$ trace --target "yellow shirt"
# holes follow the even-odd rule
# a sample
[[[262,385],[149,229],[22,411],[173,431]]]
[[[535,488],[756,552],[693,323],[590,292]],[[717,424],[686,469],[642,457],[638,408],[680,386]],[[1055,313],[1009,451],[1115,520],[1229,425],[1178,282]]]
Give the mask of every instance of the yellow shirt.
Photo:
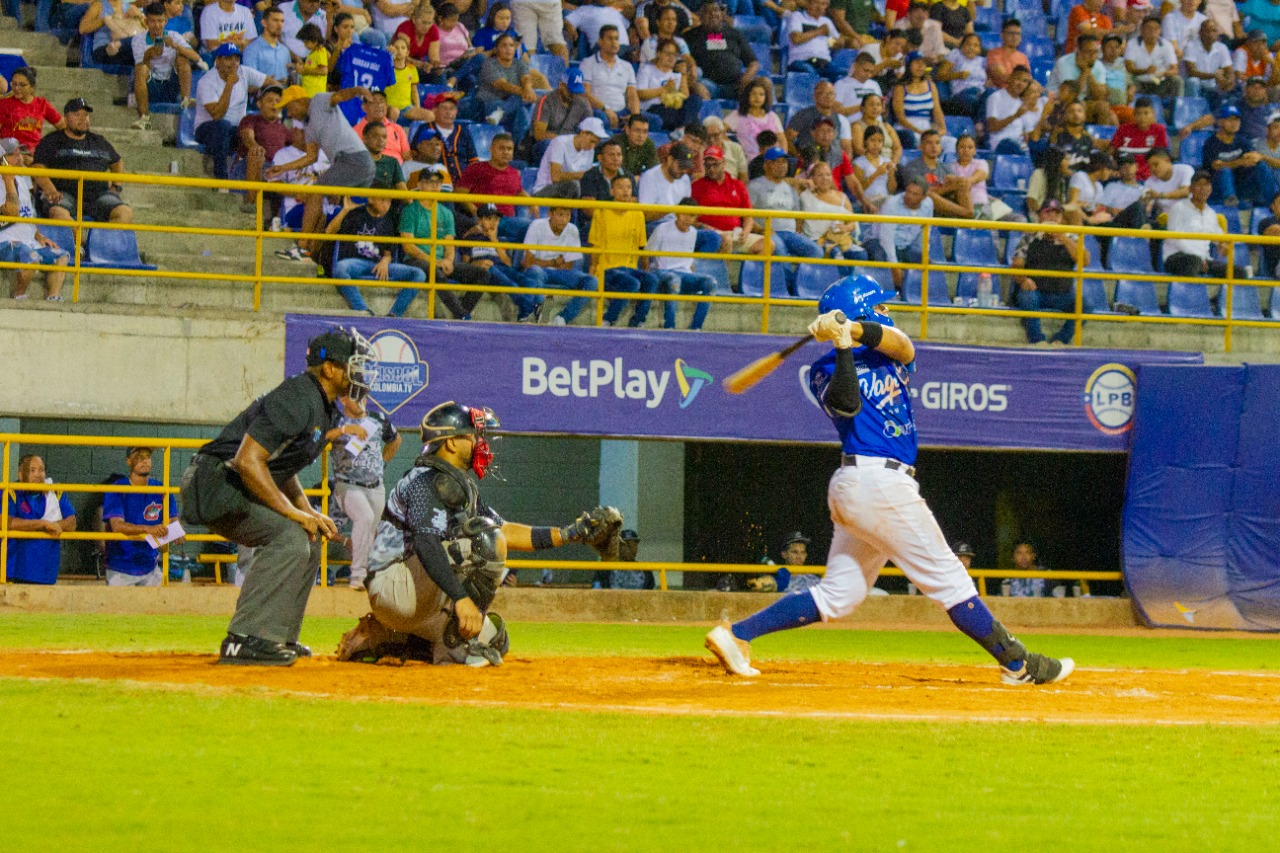
[[[324,93],[327,89],[327,75],[300,74],[300,84],[310,96]],[[327,67],[330,61],[330,55],[328,49],[322,46],[316,50],[309,53],[304,62],[304,67],[310,68]]]
[[[393,85],[386,88],[385,92],[388,105],[403,110],[412,105],[412,88],[418,84],[419,80],[418,70],[412,66],[407,66],[402,69],[398,68],[394,69],[395,81]]]
[[[644,214],[636,210],[619,211],[613,210],[599,210],[593,217],[588,241],[595,247],[607,247],[613,251],[597,255],[595,274],[602,277],[608,269],[619,267],[637,269],[639,265],[639,255],[634,253],[646,246],[646,226]]]

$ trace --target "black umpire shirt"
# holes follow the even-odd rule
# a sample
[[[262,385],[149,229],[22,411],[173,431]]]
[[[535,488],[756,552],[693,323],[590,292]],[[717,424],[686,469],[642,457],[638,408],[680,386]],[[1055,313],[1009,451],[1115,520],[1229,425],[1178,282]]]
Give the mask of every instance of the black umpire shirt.
[[[216,438],[200,450],[201,454],[227,461],[233,459],[245,435],[249,435],[269,452],[267,467],[275,483],[280,485],[297,474],[319,457],[325,445],[324,435],[335,421],[337,413],[335,404],[327,399],[317,378],[309,372],[303,372],[287,379],[272,391],[256,400],[226,426]]]

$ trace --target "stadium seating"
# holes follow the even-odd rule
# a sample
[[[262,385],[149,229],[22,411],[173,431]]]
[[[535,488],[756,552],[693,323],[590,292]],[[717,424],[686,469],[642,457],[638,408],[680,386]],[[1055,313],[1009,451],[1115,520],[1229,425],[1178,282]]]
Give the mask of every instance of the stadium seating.
[[[959,229],[953,245],[955,263],[964,266],[985,266],[998,267],[1000,263],[994,234],[989,230]]]
[[[1255,286],[1236,286],[1232,289],[1231,312],[1232,319],[1261,320],[1265,319],[1262,310],[1260,300],[1260,293],[1263,288]],[[1219,301],[1225,312],[1226,297],[1224,292]],[[1275,313],[1277,306],[1273,298],[1273,313]]]
[[[930,270],[928,279],[929,291],[929,304],[939,306],[951,306],[951,301],[944,273],[939,270]],[[922,276],[920,270],[912,269],[905,272],[902,291],[902,301],[908,304],[919,305],[922,300]]]
[[[1117,306],[1124,304],[1132,306],[1137,309],[1139,315],[1152,316],[1158,316],[1162,314],[1159,306],[1154,283],[1147,281],[1136,281],[1122,280],[1117,283],[1115,293],[1115,302]]]
[[[849,273],[849,269],[832,264],[806,264],[802,263],[797,266],[795,285],[797,297],[805,299],[818,299],[828,286]]]
[[[948,136],[958,137],[964,134],[968,134],[972,135],[974,132],[974,122],[969,116],[944,116]]]
[[[1195,318],[1212,318],[1221,316],[1212,306],[1208,293],[1208,286],[1203,284],[1178,282],[1169,284],[1168,295],[1169,314],[1173,316]]]
[[[156,270],[157,266],[143,263],[140,257],[136,233],[130,230],[91,229],[88,233],[85,244],[87,259],[82,265],[103,268],[143,270]]]
[[[1111,309],[1106,290],[1106,283],[1099,279],[1086,277],[1083,281],[1083,310],[1088,313],[1097,314],[1108,314],[1115,313]]]
[[[1091,136],[1100,141],[1110,142],[1114,136],[1117,128],[1115,126],[1101,125],[1087,125],[1087,130]]]
[[[1152,274],[1156,271],[1152,268],[1149,241],[1140,238],[1118,237],[1113,239],[1107,262],[1107,270],[1114,272],[1122,272],[1144,274]]]
[[[479,160],[490,160],[490,149],[493,139],[500,133],[504,132],[503,126],[484,123],[473,123],[467,128],[476,151],[476,155]]]
[[[1198,169],[1202,166],[1204,144],[1212,134],[1212,131],[1202,130],[1193,132],[1181,141],[1177,162],[1191,165]]]
[[[553,54],[545,53],[533,54],[529,59],[531,68],[538,71],[544,75],[552,88],[556,88],[564,78],[567,72],[567,66],[563,59]]]
[[[786,76],[784,103],[796,109],[813,105],[813,88],[821,79],[817,74],[790,72]]]
[[[693,272],[700,274],[707,275],[716,280],[717,284],[714,294],[719,295],[731,295],[733,291],[729,278],[727,264],[723,259],[710,259],[696,258],[693,263]]]
[[[734,28],[745,36],[750,43],[769,45],[775,40],[776,36],[775,30],[764,17],[753,15],[735,15],[734,20]]]
[[[1180,129],[1193,123],[1210,112],[1207,98],[1184,96],[1176,98],[1172,123],[1174,128]]]
[[[1026,155],[1016,155],[1002,154],[996,156],[990,184],[992,190],[998,192],[1009,190],[1025,190],[1026,182],[1029,178],[1033,170],[1032,158]],[[1019,181],[1023,181],[1022,186],[1018,186]]]

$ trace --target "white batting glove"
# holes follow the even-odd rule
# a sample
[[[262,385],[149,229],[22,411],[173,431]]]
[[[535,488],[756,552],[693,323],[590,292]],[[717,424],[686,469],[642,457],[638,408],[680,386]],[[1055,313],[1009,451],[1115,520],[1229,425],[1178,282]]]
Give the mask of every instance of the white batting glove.
[[[853,324],[847,321],[842,323],[837,320],[838,311],[831,311],[822,315],[809,326],[809,333],[813,335],[816,340],[825,342],[830,341],[838,349],[848,349],[853,347],[854,343],[852,335],[853,331]]]

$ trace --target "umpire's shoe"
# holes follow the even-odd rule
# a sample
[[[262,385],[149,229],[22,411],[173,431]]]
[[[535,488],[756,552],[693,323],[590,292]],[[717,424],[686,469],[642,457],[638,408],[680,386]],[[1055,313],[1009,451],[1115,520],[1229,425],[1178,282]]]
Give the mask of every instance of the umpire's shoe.
[[[1014,670],[1007,667],[1001,667],[1001,678],[1003,683],[1011,685],[1038,685],[1061,682],[1067,678],[1074,670],[1074,660],[1069,658],[1056,659],[1036,653],[1027,653],[1020,669]]]
[[[756,676],[761,673],[750,665],[750,644],[734,636],[728,621],[722,621],[706,635],[704,646],[712,652],[729,674],[744,676]]]
[[[221,645],[218,664],[270,666],[290,666],[298,659],[298,653],[284,644],[261,638],[232,633],[228,633]]]

